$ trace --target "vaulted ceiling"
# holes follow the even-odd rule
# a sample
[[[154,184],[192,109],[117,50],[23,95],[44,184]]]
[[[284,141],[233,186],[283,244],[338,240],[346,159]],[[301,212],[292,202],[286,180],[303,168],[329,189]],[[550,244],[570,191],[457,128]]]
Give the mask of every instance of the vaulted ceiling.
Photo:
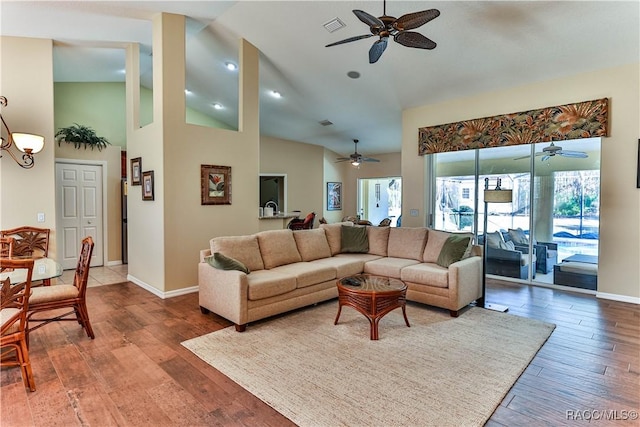
[[[369,65],[368,52],[376,37],[327,48],[325,45],[353,36],[368,34],[370,29],[355,16],[352,9],[361,9],[377,17],[383,15],[383,1],[143,1],[139,2],[107,1],[1,1],[1,35],[49,38],[54,40],[54,82],[124,81],[124,43],[139,42],[145,57],[143,77],[151,81],[151,16],[160,11],[187,15],[187,105],[234,126],[237,122],[237,73],[224,69],[225,62],[237,62],[238,38],[244,38],[260,49],[261,134],[320,145],[347,156],[353,149],[352,138],[360,139],[359,151],[366,155],[400,151],[402,110],[484,92],[640,61],[640,2],[634,1],[389,1],[386,5],[387,15],[396,16],[427,9],[438,9],[441,16],[415,30],[438,43],[434,50],[408,48],[392,41],[378,62]],[[332,33],[322,25],[338,17],[346,26]],[[283,95],[279,100],[269,95],[274,89]],[[319,123],[325,119],[333,123],[326,127]],[[348,77],[349,72],[358,72],[359,78]],[[215,110],[213,103],[220,103],[224,108]]]

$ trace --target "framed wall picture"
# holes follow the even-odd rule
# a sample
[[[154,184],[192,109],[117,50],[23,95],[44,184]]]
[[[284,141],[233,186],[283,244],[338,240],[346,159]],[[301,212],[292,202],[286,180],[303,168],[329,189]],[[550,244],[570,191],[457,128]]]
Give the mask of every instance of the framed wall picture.
[[[154,171],[146,171],[142,173],[142,200],[154,200]]]
[[[342,182],[327,182],[327,211],[342,210]]]
[[[141,176],[142,176],[142,172],[141,157],[139,157],[131,159],[131,185],[141,185],[142,181]]]
[[[227,166],[211,165],[201,165],[201,205],[231,205],[231,167]]]

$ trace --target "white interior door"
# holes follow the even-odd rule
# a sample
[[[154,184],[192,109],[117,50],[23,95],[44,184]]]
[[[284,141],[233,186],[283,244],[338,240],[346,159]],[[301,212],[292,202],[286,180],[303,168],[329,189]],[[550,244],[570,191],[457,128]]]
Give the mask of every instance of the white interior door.
[[[103,266],[103,220],[102,191],[103,187],[102,176],[102,166],[94,165],[63,163],[56,163],[56,188],[57,224],[57,247],[58,259],[65,269],[72,269],[76,267],[82,239],[87,236],[91,236],[95,244],[90,266]]]

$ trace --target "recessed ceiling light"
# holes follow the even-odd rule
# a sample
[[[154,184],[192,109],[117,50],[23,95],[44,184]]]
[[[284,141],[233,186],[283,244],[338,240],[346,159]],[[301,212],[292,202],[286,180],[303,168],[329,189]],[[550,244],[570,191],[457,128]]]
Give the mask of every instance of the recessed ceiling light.
[[[360,73],[356,71],[349,71],[347,74],[347,76],[353,79],[356,79],[360,77]]]
[[[219,103],[214,103],[213,105],[214,109],[220,110],[223,109],[223,105]]]
[[[238,68],[239,67],[235,64],[231,62],[225,62],[225,65],[228,70],[233,71],[237,70]]]
[[[281,93],[280,93],[277,91],[273,90],[269,93],[275,98],[280,98],[282,97]]]

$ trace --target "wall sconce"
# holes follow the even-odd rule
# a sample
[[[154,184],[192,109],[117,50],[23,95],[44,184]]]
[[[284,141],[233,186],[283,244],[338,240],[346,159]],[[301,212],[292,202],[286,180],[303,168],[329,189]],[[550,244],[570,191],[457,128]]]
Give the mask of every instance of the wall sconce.
[[[2,134],[1,138],[0,151],[6,151],[16,162],[20,167],[27,169],[32,168],[34,164],[33,154],[40,152],[44,146],[44,137],[38,135],[23,133],[12,133],[8,126],[4,118],[0,113],[0,119],[2,123]],[[14,143],[18,150],[22,153],[22,161],[17,157],[21,154],[14,154],[10,149]],[[3,108],[7,106],[7,100],[5,96],[0,96],[0,104]],[[6,139],[4,135],[6,131]]]
[[[504,312],[508,311],[508,307],[502,305],[487,303],[486,300],[486,280],[487,258],[487,251],[488,247],[487,242],[488,212],[488,203],[512,203],[512,189],[501,189],[501,179],[497,177],[497,181],[495,189],[489,189],[489,178],[485,178],[484,199],[484,213],[483,244],[483,261],[482,284],[482,302],[480,306],[487,309]]]

